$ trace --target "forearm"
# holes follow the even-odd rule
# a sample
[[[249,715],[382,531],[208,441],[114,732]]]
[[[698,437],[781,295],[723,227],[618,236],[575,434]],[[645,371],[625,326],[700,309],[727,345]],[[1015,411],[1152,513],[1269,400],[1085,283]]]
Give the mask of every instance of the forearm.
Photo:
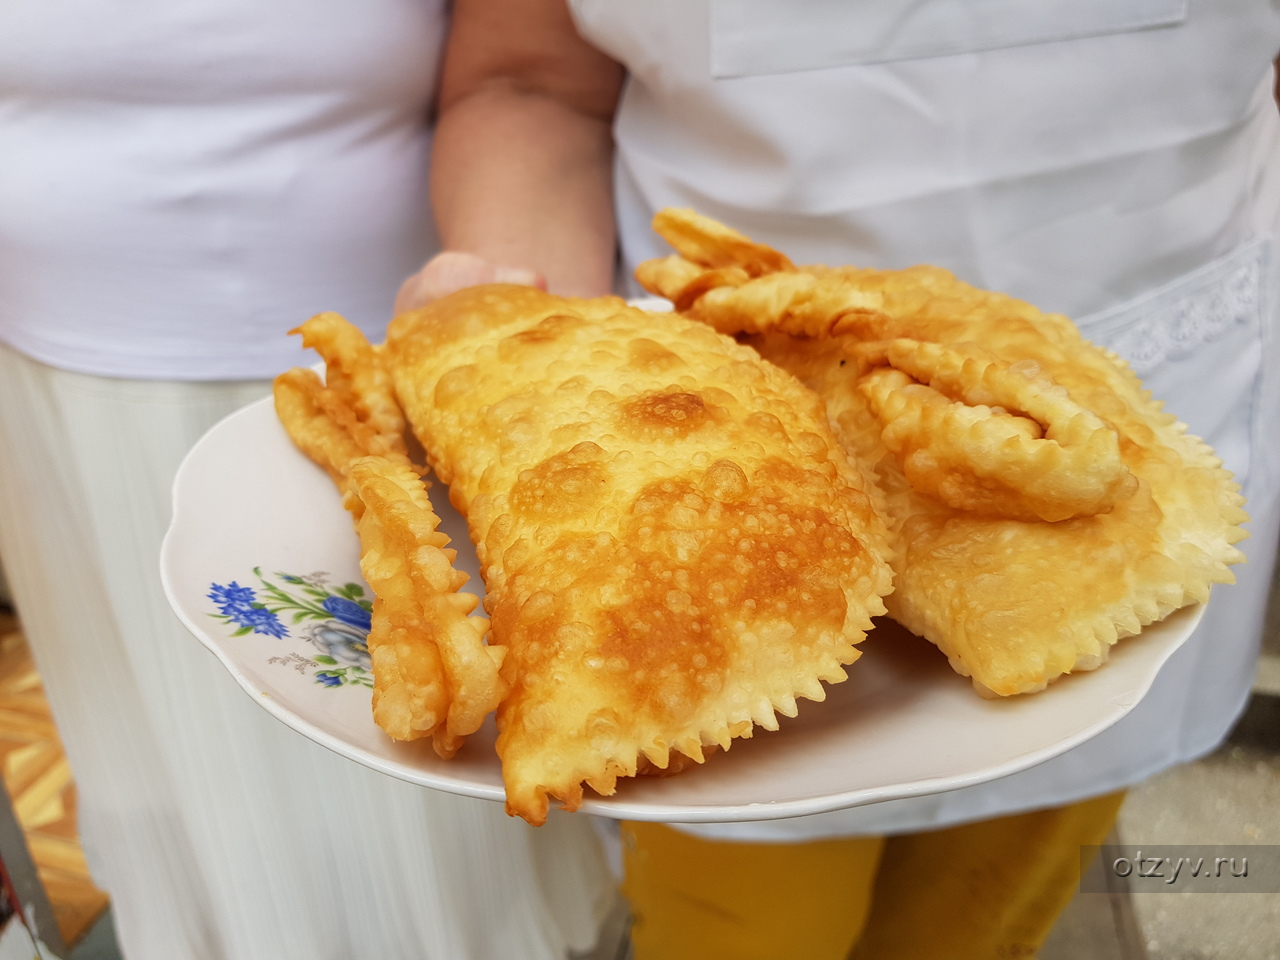
[[[523,90],[509,82],[492,82],[449,105],[440,117],[434,149],[431,191],[443,248],[471,253],[496,263],[532,268],[545,276],[550,291],[568,295],[593,296],[608,292],[612,283],[616,245],[612,199],[612,138],[609,120],[584,114],[540,92]]]
[[[536,270],[553,293],[592,296],[610,291],[616,244],[612,204],[612,120],[623,78],[623,68],[578,36],[565,0],[455,0],[450,38],[445,57],[431,187],[432,200],[445,253],[431,261],[402,295],[406,304],[441,295],[441,291],[476,282],[497,267]],[[446,267],[457,268],[458,277],[437,277]]]

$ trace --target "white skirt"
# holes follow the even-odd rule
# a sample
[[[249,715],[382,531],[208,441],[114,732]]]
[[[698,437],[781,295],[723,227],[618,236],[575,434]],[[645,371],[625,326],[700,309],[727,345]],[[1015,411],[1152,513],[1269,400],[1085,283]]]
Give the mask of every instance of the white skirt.
[[[49,368],[0,344],[0,553],[79,787],[80,828],[95,880],[111,894],[119,940],[129,960],[493,960],[502,956],[554,960],[590,947],[616,895],[588,818],[554,814],[540,830],[508,817],[497,803],[455,797],[397,781],[339,757],[285,728],[250,701],[216,660],[188,634],[168,608],[158,578],[158,550],[170,516],[171,482],[182,456],[213,422],[269,390],[265,383],[179,383],[98,378]]]

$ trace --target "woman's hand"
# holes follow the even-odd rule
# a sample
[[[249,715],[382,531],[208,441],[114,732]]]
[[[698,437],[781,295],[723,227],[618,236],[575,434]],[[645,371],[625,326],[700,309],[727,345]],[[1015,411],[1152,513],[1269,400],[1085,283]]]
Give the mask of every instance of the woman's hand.
[[[541,275],[531,269],[502,266],[475,255],[457,251],[445,251],[433,257],[417,272],[404,281],[396,297],[394,313],[398,314],[421,307],[466,287],[490,283],[510,283],[546,289],[546,281]]]

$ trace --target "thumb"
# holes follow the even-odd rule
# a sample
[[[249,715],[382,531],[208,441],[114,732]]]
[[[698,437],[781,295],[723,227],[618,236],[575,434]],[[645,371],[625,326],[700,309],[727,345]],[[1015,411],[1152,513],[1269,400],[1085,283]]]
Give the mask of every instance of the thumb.
[[[464,288],[487,283],[510,283],[545,288],[545,280],[531,269],[501,266],[474,255],[457,251],[445,251],[435,256],[418,272],[404,282],[396,298],[395,313],[399,313],[420,307]]]

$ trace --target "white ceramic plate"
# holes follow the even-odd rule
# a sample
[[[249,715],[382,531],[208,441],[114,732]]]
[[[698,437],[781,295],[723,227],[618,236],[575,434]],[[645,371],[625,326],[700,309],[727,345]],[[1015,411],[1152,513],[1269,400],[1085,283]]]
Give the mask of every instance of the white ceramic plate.
[[[188,455],[175,480],[174,517],[161,554],[162,578],[176,613],[264,709],[294,729],[346,757],[407,781],[468,796],[503,799],[492,718],[452,761],[439,760],[425,741],[401,745],[384,736],[371,719],[367,653],[363,653],[363,614],[357,536],[330,479],[291,444],[268,397],[235,413],[211,429]],[[872,633],[846,682],[831,686],[825,703],[800,701],[800,716],[750,740],[735,740],[731,751],[677,777],[623,781],[614,797],[584,799],[583,810],[611,817],[682,822],[739,821],[797,816],[971,785],[1015,772],[1064,752],[1121,719],[1147,692],[1160,666],[1189,635],[1203,612],[1196,606],[1117,644],[1109,663],[1096,672],[1067,677],[1037,695],[994,701],[981,700],[934,647],[891,624]],[[474,588],[481,586],[465,526],[437,485],[433,500]]]

